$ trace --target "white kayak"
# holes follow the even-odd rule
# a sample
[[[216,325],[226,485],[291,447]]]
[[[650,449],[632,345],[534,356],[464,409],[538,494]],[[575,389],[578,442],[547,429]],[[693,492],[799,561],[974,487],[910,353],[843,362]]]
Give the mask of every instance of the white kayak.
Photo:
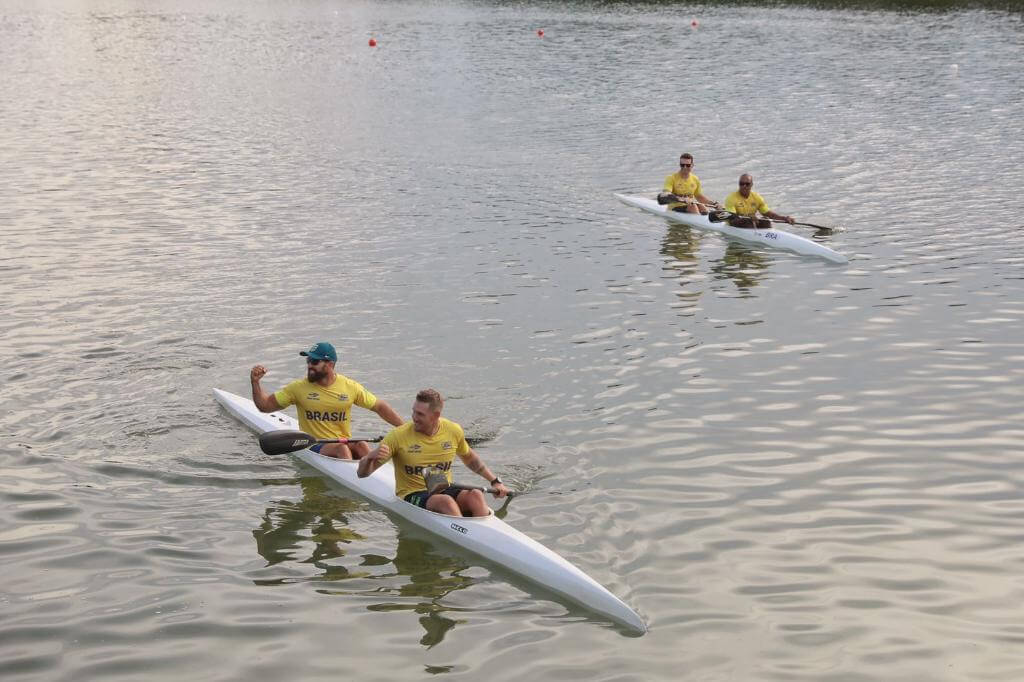
[[[486,517],[453,517],[424,510],[396,497],[394,471],[391,461],[387,462],[369,477],[357,477],[356,462],[326,457],[307,449],[293,454],[352,491],[428,531],[493,562],[569,600],[638,632],[646,632],[646,624],[637,613],[592,578],[557,554],[512,527],[491,513]],[[214,389],[215,398],[228,412],[258,433],[279,430],[298,430],[297,420],[283,412],[261,413],[251,400],[219,389]]]
[[[644,197],[615,194],[618,199],[626,204],[663,217],[667,219],[699,229],[718,232],[734,238],[774,248],[783,249],[803,255],[818,256],[836,263],[848,263],[848,257],[820,243],[792,233],[776,229],[737,228],[725,222],[711,222],[706,215],[669,211],[654,199]]]

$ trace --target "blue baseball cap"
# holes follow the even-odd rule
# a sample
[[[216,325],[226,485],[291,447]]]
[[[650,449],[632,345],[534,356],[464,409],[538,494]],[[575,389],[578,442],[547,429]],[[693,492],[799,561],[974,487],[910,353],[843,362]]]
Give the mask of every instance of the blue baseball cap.
[[[307,351],[300,351],[299,355],[308,357],[317,360],[328,360],[333,362],[337,362],[337,355],[333,345],[326,342],[317,342]]]

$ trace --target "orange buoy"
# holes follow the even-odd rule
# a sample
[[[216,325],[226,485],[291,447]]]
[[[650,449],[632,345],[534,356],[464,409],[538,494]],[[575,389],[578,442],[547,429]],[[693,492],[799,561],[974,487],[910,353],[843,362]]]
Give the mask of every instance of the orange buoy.
[[[368,42],[369,47],[376,47],[377,45],[377,41],[375,40],[376,39],[371,37]]]

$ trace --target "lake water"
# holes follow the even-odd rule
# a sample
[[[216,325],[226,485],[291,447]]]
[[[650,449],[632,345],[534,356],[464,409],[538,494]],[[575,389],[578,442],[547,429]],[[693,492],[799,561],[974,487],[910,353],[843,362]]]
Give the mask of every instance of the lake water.
[[[833,8],[593,3],[0,1],[0,366],[8,404],[0,414],[0,659],[5,680],[738,680],[1020,680],[1024,675],[1024,426],[1024,173],[1024,19],[1016,10],[890,11]],[[645,617],[649,633],[632,634],[397,521],[289,457],[264,456],[250,433],[213,403],[213,387],[246,394],[250,366],[264,363],[272,390],[305,371],[298,351],[323,338],[339,346],[339,368],[407,415],[417,389],[433,385],[448,397],[445,413],[483,441],[477,451],[511,486],[530,491],[504,508],[505,519],[593,575]],[[654,193],[685,150],[693,153],[706,193],[720,201],[746,171],[776,211],[846,228],[817,238],[851,258],[844,266],[688,230],[618,203],[613,193]],[[354,418],[358,434],[382,433],[383,422],[363,411]]]

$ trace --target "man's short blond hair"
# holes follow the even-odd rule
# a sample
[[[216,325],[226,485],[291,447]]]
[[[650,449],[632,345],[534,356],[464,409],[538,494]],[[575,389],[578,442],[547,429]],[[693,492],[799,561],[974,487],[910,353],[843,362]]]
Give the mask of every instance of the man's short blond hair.
[[[442,411],[444,402],[442,397],[438,391],[429,388],[420,390],[416,395],[416,401],[428,404],[431,410],[438,413]]]

